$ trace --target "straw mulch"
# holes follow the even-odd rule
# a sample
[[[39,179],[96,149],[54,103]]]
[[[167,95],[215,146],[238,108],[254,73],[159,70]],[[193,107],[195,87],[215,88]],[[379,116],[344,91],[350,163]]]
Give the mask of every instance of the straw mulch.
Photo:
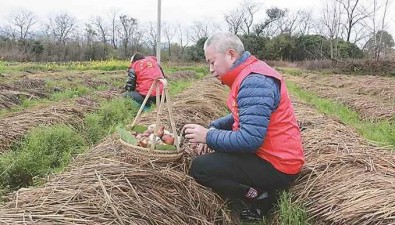
[[[64,123],[74,125],[81,125],[85,114],[93,110],[96,106],[95,103],[87,98],[77,98],[77,104],[72,102],[59,104],[48,106],[42,106],[33,108],[16,113],[11,114],[5,117],[0,119],[0,153],[9,149],[12,144],[18,141],[31,129],[38,126],[43,126]]]
[[[223,224],[227,224],[230,220],[219,198],[212,192],[194,182],[192,178],[183,173],[173,169],[152,164],[124,163],[121,155],[125,154],[116,141],[117,137],[103,142],[84,155],[78,158],[68,170],[54,178],[43,187],[39,187],[20,190],[9,197],[9,201],[4,207],[0,208],[0,224],[119,224]]]
[[[111,84],[107,81],[93,78],[94,77],[84,77],[82,83],[85,86],[87,86],[91,88],[96,88],[102,85],[109,85]]]
[[[300,178],[292,190],[298,197],[297,201],[303,203],[312,219],[325,224],[353,224],[357,225],[372,224],[395,224],[395,154],[388,149],[381,148],[360,138],[356,131],[337,121],[319,114],[310,105],[295,101],[296,112],[301,125],[306,158],[306,162]]]
[[[45,87],[45,81],[41,79],[26,79],[26,78],[15,82],[11,84],[0,84],[0,109],[9,109],[16,106],[21,104],[21,99],[36,99],[48,96],[44,89]]]
[[[349,106],[358,112],[361,118],[372,121],[383,120],[393,120],[395,117],[395,80],[387,77],[363,76],[331,75],[319,75],[307,74],[302,77],[289,76],[288,79],[295,82],[304,89],[315,92],[321,97],[333,99],[339,102]]]
[[[67,171],[53,178],[45,186],[22,190],[8,196],[9,200],[5,207],[0,208],[0,223],[25,224],[37,223],[42,224],[167,224],[235,224],[227,211],[223,201],[212,191],[199,185],[183,171],[185,166],[181,164],[163,164],[131,158],[130,153],[119,145],[119,136],[115,135],[76,159]],[[212,111],[206,111],[210,115],[217,113],[217,100],[204,102]],[[192,88],[212,87],[206,90],[215,91],[218,86],[199,82]],[[196,98],[205,93],[204,91],[188,90],[190,94],[194,93]],[[156,118],[156,112],[150,112],[146,119]],[[179,112],[173,108],[174,116],[178,118]],[[174,105],[179,104],[176,97]],[[199,121],[208,120],[205,117]]]
[[[9,90],[1,90],[0,93],[0,109],[9,109],[16,106],[20,105],[22,101],[20,100],[23,99],[38,99],[38,96],[34,96],[36,95],[30,93],[17,91]]]
[[[28,92],[28,89],[39,89],[43,90],[45,87],[45,80],[41,79],[34,79],[26,78],[14,82],[12,85],[14,90],[27,90]]]

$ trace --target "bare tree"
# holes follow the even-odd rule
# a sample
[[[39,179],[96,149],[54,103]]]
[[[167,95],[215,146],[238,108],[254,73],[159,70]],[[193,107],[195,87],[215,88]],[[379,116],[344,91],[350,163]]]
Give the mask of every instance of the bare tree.
[[[337,45],[341,27],[341,18],[340,7],[341,7],[338,1],[334,1],[331,5],[328,0],[326,0],[323,4],[322,15],[320,19],[320,21],[324,27],[324,29],[330,41],[330,53],[331,59],[335,59],[337,56]]]
[[[350,42],[351,35],[356,25],[361,24],[361,22],[365,19],[370,16],[371,13],[367,11],[367,9],[362,5],[360,0],[335,0],[340,3],[341,6],[346,17],[346,22],[344,26],[346,33],[346,42]]]
[[[154,22],[149,22],[148,26],[144,29],[146,30],[145,35],[146,33],[145,38],[146,42],[151,50],[152,50],[152,54],[154,55],[156,54],[157,40],[156,24],[152,23]]]
[[[124,52],[124,56],[127,56],[128,54],[128,48],[131,41],[132,36],[137,27],[137,20],[134,18],[130,17],[126,15],[121,15],[120,17],[119,15],[120,25],[121,25],[118,31],[122,44],[122,45]]]
[[[169,57],[171,57],[171,42],[175,35],[176,31],[173,25],[169,23],[164,23],[162,27],[163,31],[163,34],[166,39],[168,47]]]
[[[97,16],[95,17],[94,17],[90,20],[90,24],[92,25],[91,29],[93,29],[100,41],[103,45],[103,54],[104,56],[107,55],[108,51],[108,44],[110,37],[110,30],[108,25],[103,18],[104,17]]]
[[[62,13],[49,18],[49,23],[46,24],[49,34],[54,38],[56,42],[65,45],[67,40],[69,39],[73,31],[75,31],[77,28],[76,22],[76,18],[66,13]]]
[[[206,37],[207,37],[212,33],[215,31],[220,31],[221,29],[219,25],[211,21],[207,20],[202,20],[200,21],[194,21],[189,30],[190,30],[188,38],[194,42],[196,43],[199,39]]]
[[[241,30],[242,30],[244,34],[249,35],[252,31],[252,26],[254,22],[255,16],[255,15],[260,9],[261,5],[255,2],[251,1],[243,0],[242,4],[241,2],[241,7],[244,12],[243,25],[241,26]]]
[[[144,44],[144,35],[145,35],[142,29],[138,28],[140,27],[136,25],[136,27],[133,32],[131,36],[131,48],[132,52],[142,51],[141,50],[141,48]]]
[[[389,0],[386,0],[385,2],[384,11],[382,19],[382,24],[380,36],[378,42],[378,46],[375,56],[376,60],[378,61],[380,57],[380,52],[381,54],[382,48],[383,35],[384,31],[383,33],[385,26],[385,22],[387,11],[389,4]]]
[[[176,33],[178,40],[179,45],[180,43],[181,51],[181,55],[183,55],[186,47],[188,44],[188,38],[186,34],[185,36],[184,30],[181,24],[177,24],[177,28]]]
[[[110,35],[109,34],[109,28],[102,17],[98,16],[95,17],[91,19],[92,29],[94,29],[98,36],[100,40],[103,44],[107,44]]]
[[[6,26],[5,32],[10,38],[15,39],[22,41],[25,41],[32,32],[32,27],[37,23],[36,19],[34,15],[31,11],[24,10],[20,10],[12,13],[9,17],[9,24],[10,25]]]
[[[111,22],[110,25],[110,35],[111,43],[114,49],[117,49],[118,47],[118,36],[117,36],[119,28],[118,13],[117,11],[113,11],[109,16]]]
[[[239,34],[239,32],[242,28],[245,16],[245,14],[244,10],[238,8],[236,9],[229,12],[229,13],[224,15],[226,23],[228,24],[228,28],[229,32],[231,32],[235,34]]]
[[[387,14],[389,7],[393,1],[389,0],[373,0],[372,13],[369,20],[364,22],[364,28],[369,31],[369,35],[366,35],[366,41],[363,48],[372,58],[379,60],[380,56],[380,49],[384,45],[382,44],[383,38],[381,35],[385,34]],[[392,17],[392,22],[395,22],[395,21]]]
[[[280,34],[286,33],[285,34],[293,35],[298,25],[299,20],[299,16],[298,12],[296,13],[288,14],[288,13],[282,18],[281,18],[275,22],[276,26],[280,29]]]
[[[298,23],[297,32],[300,34],[304,35],[310,33],[311,30],[314,26],[314,21],[312,17],[312,12],[310,11],[300,10],[296,13],[299,15],[298,19],[299,19]]]
[[[89,58],[90,59],[96,59],[96,52],[97,54],[95,43],[94,45],[95,40],[96,42],[97,34],[95,30],[90,23],[86,23],[85,26],[85,39],[88,50],[89,51],[85,51],[85,56]]]

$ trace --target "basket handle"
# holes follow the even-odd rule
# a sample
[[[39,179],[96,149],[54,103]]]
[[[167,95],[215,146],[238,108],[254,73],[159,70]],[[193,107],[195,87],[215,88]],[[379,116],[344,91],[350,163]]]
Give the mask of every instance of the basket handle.
[[[156,134],[159,128],[160,124],[160,115],[166,98],[166,102],[170,120],[172,131],[175,141],[175,145],[177,149],[177,151],[180,151],[180,141],[178,138],[178,136],[174,119],[172,113],[170,96],[168,90],[168,84],[167,80],[163,78],[158,78],[160,79],[155,79],[150,88],[132,124],[131,123],[131,128],[133,128],[141,115],[141,114],[148,99],[154,88],[156,88],[158,94],[160,91],[160,83],[164,84],[163,85],[163,88],[161,96],[157,95],[156,98],[157,102],[156,100],[158,110],[157,111],[156,124],[154,132],[154,138],[152,139],[151,146],[151,151],[153,151],[155,146]]]
[[[152,84],[143,102],[140,107],[138,112],[135,118],[134,119],[133,123],[131,124],[131,128],[133,128],[136,123],[141,115],[141,114],[143,111],[144,107],[146,104],[153,90],[157,85],[158,87],[157,82],[160,80],[165,80],[163,81],[159,81],[163,83],[164,87],[167,86],[167,81],[164,79],[155,79]],[[157,94],[157,100],[158,100],[159,97]],[[157,103],[158,104],[159,100]]]
[[[153,151],[156,143],[156,135],[158,131],[160,124],[160,116],[162,109],[163,104],[164,106],[164,101],[167,96],[164,94],[166,93],[165,90],[167,90],[167,80],[163,79],[158,79],[157,82],[161,82],[163,85],[163,89],[161,95],[161,97],[158,96],[160,95],[155,96],[157,97],[157,109],[158,107],[156,121],[154,130],[154,134],[153,138],[151,142],[151,148],[150,146],[151,151]],[[160,91],[160,84],[158,83],[156,83],[156,93],[159,93]],[[160,102],[159,100],[160,97]]]
[[[175,123],[172,112],[171,105],[172,104],[170,98],[167,88],[164,88],[165,95],[167,100],[167,105],[169,116],[170,121],[172,129],[173,134],[175,139],[175,144],[178,152],[179,150],[180,152],[180,140],[179,140],[177,132]]]

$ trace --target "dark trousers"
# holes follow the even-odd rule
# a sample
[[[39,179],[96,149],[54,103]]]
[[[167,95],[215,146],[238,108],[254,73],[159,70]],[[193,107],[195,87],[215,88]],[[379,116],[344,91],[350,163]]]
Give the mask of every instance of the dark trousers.
[[[235,199],[245,200],[244,196],[250,187],[267,191],[269,194],[270,205],[276,201],[276,191],[285,189],[296,179],[297,175],[293,175],[285,174],[277,170],[268,162],[262,159],[255,154],[247,153],[221,153],[215,152],[199,156],[192,161],[190,174],[199,183],[207,187],[209,187],[221,195]]]
[[[125,97],[129,97],[133,99],[135,101],[140,104],[142,104],[146,96],[140,94],[139,92],[135,91],[129,91],[125,93]],[[156,103],[156,96],[153,96],[149,97],[146,103],[146,106],[151,106],[151,105]]]

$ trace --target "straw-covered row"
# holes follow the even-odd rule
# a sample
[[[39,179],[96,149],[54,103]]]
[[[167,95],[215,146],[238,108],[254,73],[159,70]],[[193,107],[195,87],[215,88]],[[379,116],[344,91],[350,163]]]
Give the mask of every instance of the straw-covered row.
[[[0,223],[13,224],[148,224],[233,224],[223,202],[217,195],[210,190],[199,185],[180,169],[181,165],[173,165],[177,168],[172,167],[168,164],[157,164],[152,162],[138,160],[131,158],[126,149],[122,148],[118,141],[118,135],[114,135],[86,153],[78,157],[66,171],[51,178],[49,182],[43,187],[37,187],[21,190],[8,196],[7,204],[0,209]],[[197,97],[203,92],[193,91],[194,87],[189,91]],[[207,123],[209,122],[204,116],[200,121]],[[175,118],[180,113],[174,109]],[[211,105],[210,109],[216,109],[217,105]],[[155,112],[151,112],[152,118],[156,118]],[[207,111],[211,115],[217,112]],[[209,101],[204,104],[214,104]],[[175,99],[174,105],[178,104]]]
[[[300,201],[305,205],[310,217],[324,224],[353,224],[357,225],[372,224],[395,224],[395,154],[388,149],[381,148],[360,138],[356,131],[333,119],[319,114],[308,105],[296,101],[294,105],[303,130],[302,134],[306,157],[306,163],[301,176],[297,183],[292,189]]]
[[[22,137],[31,129],[40,125],[51,125],[60,123],[73,124],[81,124],[82,121],[86,112],[92,111],[97,105],[92,100],[85,98],[80,98],[76,100],[77,105],[73,102],[58,104],[47,106],[36,107],[12,114],[0,119],[0,153],[9,149],[12,144],[17,142]]]
[[[361,118],[374,121],[381,120],[391,120],[395,118],[395,83],[394,79],[384,77],[366,76],[329,75],[319,75],[307,74],[302,77],[290,76],[288,78],[304,89],[316,93],[321,97],[332,99],[349,106],[358,112]]]
[[[12,200],[0,212],[0,223],[21,224],[135,224],[212,224],[216,222],[221,223],[225,214],[215,195],[210,191],[199,186],[187,175],[167,167],[151,167],[150,165],[132,164],[125,163],[116,158],[102,158],[99,154],[110,150],[114,153],[122,151],[116,143],[109,140],[91,150],[98,155],[94,157],[81,157],[72,168],[53,179],[43,187],[21,190],[12,196]]]

